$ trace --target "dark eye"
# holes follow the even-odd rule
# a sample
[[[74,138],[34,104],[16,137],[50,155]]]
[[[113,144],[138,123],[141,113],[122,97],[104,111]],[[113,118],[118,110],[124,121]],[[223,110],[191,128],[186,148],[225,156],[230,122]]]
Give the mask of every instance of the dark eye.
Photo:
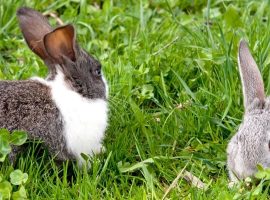
[[[101,76],[101,68],[96,68],[98,69],[94,69],[96,70],[94,72],[96,76]]]
[[[270,151],[270,139],[268,142],[268,147]]]

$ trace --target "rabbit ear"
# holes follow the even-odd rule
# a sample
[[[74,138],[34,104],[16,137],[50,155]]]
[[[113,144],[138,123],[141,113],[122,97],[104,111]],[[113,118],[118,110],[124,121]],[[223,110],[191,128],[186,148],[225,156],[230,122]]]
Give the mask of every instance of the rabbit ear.
[[[25,7],[21,7],[17,12],[17,16],[19,20],[20,27],[24,37],[30,49],[40,57],[44,60],[48,60],[48,55],[44,48],[43,39],[45,35],[53,30],[48,21],[42,14],[32,9]]]
[[[255,98],[257,98],[262,102],[263,102],[265,98],[263,81],[259,70],[248,48],[248,47],[247,43],[243,40],[241,40],[239,47],[238,58],[238,62],[240,73],[242,84],[244,99],[244,103],[245,109],[247,109],[249,105],[253,102]]]
[[[73,61],[75,61],[75,31],[73,26],[71,25],[67,25],[58,28],[44,36],[44,45],[46,50],[51,57],[55,59],[57,63],[62,63],[63,61],[63,56],[67,57],[68,58]]]

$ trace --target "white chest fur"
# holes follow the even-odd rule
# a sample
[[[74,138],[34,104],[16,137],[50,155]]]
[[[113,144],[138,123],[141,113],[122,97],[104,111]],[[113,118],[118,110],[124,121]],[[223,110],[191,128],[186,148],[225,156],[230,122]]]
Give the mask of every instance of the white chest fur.
[[[83,153],[92,155],[92,153],[99,153],[102,149],[102,144],[101,144],[107,124],[107,104],[105,100],[100,99],[90,100],[83,97],[69,88],[64,81],[62,73],[58,73],[54,81],[44,81],[52,88],[52,97],[61,113],[63,118],[64,124],[64,132],[68,150],[76,157],[79,162],[82,162],[83,160],[80,154]]]

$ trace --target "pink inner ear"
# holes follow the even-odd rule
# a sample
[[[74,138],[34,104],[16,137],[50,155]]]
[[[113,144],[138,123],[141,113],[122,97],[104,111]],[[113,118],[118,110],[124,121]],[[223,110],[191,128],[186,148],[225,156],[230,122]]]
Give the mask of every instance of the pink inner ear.
[[[74,61],[76,60],[75,55],[74,49],[75,45],[75,34],[74,29],[72,25],[65,25],[67,26],[60,27],[56,29],[52,32],[47,34],[44,38],[44,42],[45,48],[49,55],[53,58],[59,63],[62,63],[62,56],[68,57],[70,60]]]
[[[33,52],[34,52],[38,55],[44,60],[48,57],[47,56],[44,50],[44,45],[42,44],[42,40],[38,41],[31,40],[27,41],[29,46]]]

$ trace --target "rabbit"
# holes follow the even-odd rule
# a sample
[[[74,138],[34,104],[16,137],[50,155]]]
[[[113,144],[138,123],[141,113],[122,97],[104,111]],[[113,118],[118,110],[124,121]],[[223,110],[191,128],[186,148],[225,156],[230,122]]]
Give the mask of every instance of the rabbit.
[[[56,160],[64,161],[67,160],[76,160],[80,163],[85,162],[80,153],[91,155],[94,153],[99,153],[103,150],[102,143],[107,125],[108,111],[108,88],[107,83],[101,72],[101,64],[78,45],[74,26],[70,24],[58,27],[53,29],[45,17],[40,13],[30,8],[22,7],[17,10],[17,15],[22,33],[26,42],[31,50],[41,58],[48,67],[48,75],[46,79],[35,77],[28,80],[9,81],[0,81],[0,127],[8,129],[9,131],[18,130],[22,130],[27,132],[30,139],[37,139],[42,141],[48,149],[51,155],[55,155]],[[13,160],[19,150],[15,149],[11,154],[10,159]]]
[[[241,123],[237,132],[231,139],[227,148],[227,165],[231,182],[231,183],[235,183],[248,177],[252,177],[257,171],[257,165],[260,164],[264,167],[270,167],[270,97],[265,97],[263,80],[259,70],[248,48],[247,43],[243,40],[241,40],[238,52],[238,62],[244,98],[244,105],[245,111],[242,123]]]

